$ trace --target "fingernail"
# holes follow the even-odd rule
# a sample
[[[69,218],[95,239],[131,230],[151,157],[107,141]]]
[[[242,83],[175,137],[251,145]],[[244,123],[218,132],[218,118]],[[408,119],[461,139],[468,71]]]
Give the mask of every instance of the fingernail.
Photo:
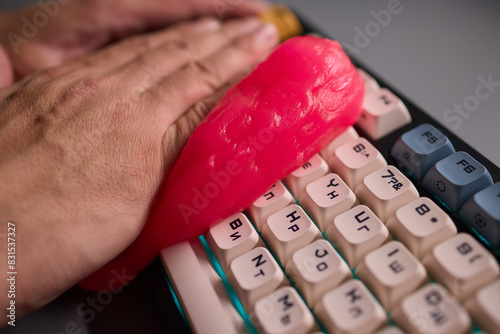
[[[278,33],[277,29],[274,25],[266,23],[260,28],[255,32],[255,37],[258,42],[262,43],[267,46],[273,45],[277,43],[278,41]]]
[[[201,30],[206,31],[214,31],[220,29],[221,25],[221,21],[217,19],[210,17],[206,17],[208,18],[203,18],[197,21],[195,21],[195,26]]]

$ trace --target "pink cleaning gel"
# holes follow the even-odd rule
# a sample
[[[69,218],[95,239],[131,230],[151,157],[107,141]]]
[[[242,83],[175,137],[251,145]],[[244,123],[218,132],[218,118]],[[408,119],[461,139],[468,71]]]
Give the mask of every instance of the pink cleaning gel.
[[[122,253],[101,269],[80,283],[83,287],[95,290],[107,289],[114,273],[124,273],[128,276],[135,276],[152,261],[161,249],[180,241],[199,236],[210,227],[233,213],[244,210],[276,181],[281,179],[303,164],[335,137],[356,122],[361,112],[364,89],[363,80],[338,42],[309,36],[292,38],[281,45],[250,74],[226,93],[207,118],[193,133],[162,189],[159,189],[157,205],[152,209],[149,220],[138,238]]]

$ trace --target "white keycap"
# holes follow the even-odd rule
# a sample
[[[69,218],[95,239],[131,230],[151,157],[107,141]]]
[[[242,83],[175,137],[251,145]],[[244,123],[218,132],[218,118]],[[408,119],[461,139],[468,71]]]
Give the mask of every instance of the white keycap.
[[[393,216],[388,221],[386,225],[393,237],[398,240],[404,243],[417,258],[421,259],[437,244],[454,236],[457,232],[456,226],[448,214],[439,207],[431,200],[425,197],[420,197],[397,210]]]
[[[334,288],[347,279],[352,277],[352,273],[347,265],[338,254],[329,242],[323,239],[319,239],[307,246],[295,252],[286,266],[286,271],[291,281],[294,282],[309,306],[313,307],[316,302],[328,291]]]
[[[363,79],[365,87],[365,96],[369,94],[375,93],[379,91],[380,87],[376,80],[362,69],[359,68],[357,69]]]
[[[331,224],[336,216],[351,208],[357,202],[356,197],[352,191],[337,174],[330,173],[313,182],[309,183],[300,198],[300,203],[305,210],[313,219],[322,232],[326,231],[329,224]]]
[[[313,241],[321,237],[320,231],[299,205],[293,204],[271,215],[265,224],[262,231],[262,236],[269,245],[280,262],[284,265],[293,254],[297,250],[307,245]]]
[[[233,259],[249,251],[258,245],[263,246],[263,245],[257,232],[245,215],[241,213],[238,213],[231,216],[209,229],[205,236],[208,244],[219,262],[223,270],[225,271]]]
[[[411,181],[406,178],[395,166],[386,166],[366,176],[356,188],[355,193],[360,202],[370,207],[382,222],[386,222],[394,213],[397,209],[419,197],[419,193]]]
[[[471,236],[465,233],[458,233],[457,235],[437,245],[424,257],[423,262],[429,273],[436,281],[446,286],[454,296],[455,296],[461,301],[465,300],[481,287],[497,278],[499,274],[499,269],[498,264],[490,252]]]
[[[192,330],[195,333],[238,333],[244,324],[242,319],[235,309],[224,288],[221,278],[214,270],[202,246],[198,240],[191,243],[182,242],[162,250],[160,256],[163,265]]]
[[[391,313],[391,318],[402,328],[408,333],[429,334],[453,334],[468,333],[470,328],[471,322],[469,316],[465,310],[447,290],[442,285],[429,283],[407,297],[402,301],[400,306]]]
[[[490,333],[500,333],[500,280],[497,280],[482,288],[470,299],[465,304],[466,308],[480,328]]]
[[[331,158],[329,165],[332,171],[338,174],[346,183],[353,190],[361,181],[365,176],[387,165],[386,161],[380,152],[364,138],[358,138],[344,144],[337,148]]]
[[[293,203],[294,201],[292,194],[285,188],[281,181],[278,181],[263,195],[250,205],[247,211],[248,214],[259,231],[261,231],[264,223],[270,215],[280,210]]]
[[[254,311],[257,323],[254,325],[259,329],[259,333],[270,334],[297,334],[308,333],[316,327],[314,317],[299,295],[296,290],[290,287],[283,287],[256,302]]]
[[[267,249],[262,247],[258,247],[245,254],[233,260],[230,266],[226,277],[239,298],[245,310],[249,312],[257,300],[272,292],[284,284],[285,275],[278,264]]]
[[[375,334],[404,334],[404,333],[400,328],[393,326],[387,326],[377,331]]]
[[[283,181],[295,198],[299,198],[300,195],[305,188],[307,184],[319,178],[328,173],[328,164],[324,160],[319,154],[315,154],[310,160],[286,177]]]
[[[385,312],[382,307],[378,304],[368,290],[361,281],[355,280],[350,280],[337,288],[327,293],[320,301],[315,309],[316,314],[329,333],[337,333],[346,334],[353,333],[357,334],[372,333],[387,323]]]
[[[338,249],[351,268],[355,268],[365,255],[379,247],[390,239],[390,235],[387,228],[367,206],[362,205],[358,205],[344,213],[337,216],[327,229],[326,234],[327,239]]]
[[[356,275],[365,282],[377,297],[386,310],[390,310],[399,303],[401,299],[424,283],[427,277],[425,268],[403,244],[397,241],[391,241],[378,249],[368,254],[360,263],[356,271]]]
[[[392,132],[412,122],[411,117],[406,107],[402,101],[390,91],[384,88],[372,94],[365,94],[363,105],[363,111],[361,116],[357,123],[360,127],[374,139],[379,139]]]
[[[329,164],[332,156],[337,148],[342,145],[352,140],[359,138],[359,136],[355,129],[351,126],[339,135],[337,137],[321,150],[320,154],[327,163]]]

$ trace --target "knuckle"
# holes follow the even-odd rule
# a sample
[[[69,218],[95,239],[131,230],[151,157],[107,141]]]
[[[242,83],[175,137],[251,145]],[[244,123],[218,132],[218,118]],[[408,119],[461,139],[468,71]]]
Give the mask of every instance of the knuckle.
[[[99,92],[106,87],[107,81],[106,77],[100,77],[92,75],[77,80],[70,85],[62,96],[63,101],[71,102],[80,102],[88,99],[95,95]]]
[[[188,70],[192,74],[194,78],[197,78],[212,91],[217,90],[221,85],[221,76],[215,68],[215,67],[205,60],[195,60],[189,62],[187,66]]]
[[[197,50],[196,46],[193,42],[186,39],[178,38],[174,38],[166,43],[165,46],[166,52],[170,52],[178,54],[182,57],[186,59],[191,59],[198,54],[199,54],[199,50]]]
[[[146,53],[140,53],[133,59],[133,63],[134,63],[142,67],[144,67],[147,65],[149,65],[149,58]]]

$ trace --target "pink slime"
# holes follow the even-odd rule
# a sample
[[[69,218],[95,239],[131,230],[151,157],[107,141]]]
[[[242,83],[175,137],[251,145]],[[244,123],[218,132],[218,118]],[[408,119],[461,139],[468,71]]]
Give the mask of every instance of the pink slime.
[[[162,248],[202,234],[211,226],[232,214],[245,209],[276,181],[281,179],[303,164],[335,137],[357,121],[360,115],[364,91],[363,80],[338,42],[307,36],[290,39],[281,45],[249,75],[226,93],[203,123],[195,130],[170,174],[164,187],[159,190],[158,199],[150,214],[150,218],[138,238],[124,251],[109,263],[80,283],[83,287],[94,290],[106,289],[113,276],[113,270],[135,276],[152,261]]]

